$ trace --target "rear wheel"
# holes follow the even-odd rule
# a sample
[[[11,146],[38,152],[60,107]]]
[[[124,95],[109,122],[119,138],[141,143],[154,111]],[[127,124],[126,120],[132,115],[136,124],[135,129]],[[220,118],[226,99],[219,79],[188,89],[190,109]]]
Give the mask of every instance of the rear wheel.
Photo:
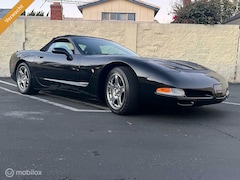
[[[31,73],[27,64],[25,63],[20,63],[16,71],[16,76],[17,86],[19,90],[22,94],[34,94],[38,93],[38,91],[33,89],[33,87],[31,77]]]
[[[138,108],[139,91],[139,87],[137,78],[136,76],[129,67],[121,66],[122,67],[117,67],[111,70],[107,77],[105,89],[105,98],[108,106],[111,110],[114,113],[123,115],[126,114],[131,114],[136,112]]]

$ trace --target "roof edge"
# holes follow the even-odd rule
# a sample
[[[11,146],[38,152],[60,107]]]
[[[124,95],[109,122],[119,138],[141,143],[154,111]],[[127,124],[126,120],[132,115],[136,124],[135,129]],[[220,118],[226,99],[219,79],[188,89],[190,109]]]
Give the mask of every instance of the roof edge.
[[[108,0],[100,0],[92,2],[91,2],[78,6],[78,8],[82,14],[82,11],[84,8],[99,4],[100,4],[107,1]]]
[[[229,18],[225,21],[221,24],[226,24],[231,22],[240,18],[240,13],[236,14],[236,15]]]
[[[133,0],[126,0],[135,4],[137,4],[141,6],[143,6],[150,9],[154,10],[155,14],[154,12],[155,16],[160,9],[160,7],[147,3],[143,2],[145,1]],[[78,8],[82,14],[82,11],[84,8],[99,4],[103,3],[109,0],[99,0],[97,1],[92,2],[82,5],[78,6]]]

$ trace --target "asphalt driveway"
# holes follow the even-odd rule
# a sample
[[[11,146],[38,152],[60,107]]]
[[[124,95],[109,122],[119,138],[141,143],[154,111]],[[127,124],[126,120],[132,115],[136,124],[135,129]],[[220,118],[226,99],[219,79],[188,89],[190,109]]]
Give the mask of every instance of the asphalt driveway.
[[[14,82],[7,78],[0,78],[0,179],[33,180],[37,179],[46,180],[166,180],[177,180],[186,179],[197,180],[201,179],[218,180],[238,180],[240,175],[240,84],[230,84],[230,97],[225,103],[197,108],[162,109],[151,111],[145,111],[133,116],[121,116],[111,113],[104,105],[87,101],[74,95],[41,92],[38,96],[26,96],[19,94]]]

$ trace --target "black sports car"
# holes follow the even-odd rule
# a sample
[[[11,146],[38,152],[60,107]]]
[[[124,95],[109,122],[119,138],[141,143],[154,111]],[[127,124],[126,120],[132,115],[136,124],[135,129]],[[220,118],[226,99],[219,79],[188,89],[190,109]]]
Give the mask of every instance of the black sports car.
[[[114,113],[121,114],[128,114],[136,112],[141,103],[148,103],[158,102],[162,104],[176,104],[182,106],[196,106],[219,103],[225,100],[229,93],[228,84],[224,78],[215,72],[209,69],[195,63],[185,61],[175,60],[174,61],[158,59],[142,58],[133,52],[112,41],[104,39],[91,37],[81,36],[67,35],[54,38],[39,51],[27,50],[17,52],[12,55],[10,62],[10,71],[12,79],[16,81],[19,91],[24,94],[32,94],[37,93],[41,90],[62,90],[82,92],[106,102],[108,106]]]

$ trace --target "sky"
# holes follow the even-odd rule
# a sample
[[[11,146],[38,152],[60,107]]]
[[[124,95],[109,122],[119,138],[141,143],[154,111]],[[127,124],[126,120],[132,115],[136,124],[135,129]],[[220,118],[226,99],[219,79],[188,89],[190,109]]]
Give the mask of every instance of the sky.
[[[172,20],[172,7],[174,4],[174,3],[180,1],[178,0],[141,0],[158,6],[160,7],[160,10],[156,16],[157,21],[158,21],[161,23],[170,23]],[[44,11],[46,15],[47,13],[48,12],[49,12],[51,3],[49,2],[48,1],[55,1],[53,0],[48,0],[45,3],[45,0],[35,0],[29,7],[26,11],[27,11],[27,13],[33,10],[33,9],[36,11]],[[82,16],[78,9],[76,4],[71,4],[63,3],[63,13],[65,17],[70,18],[78,18],[82,17]],[[16,4],[20,1],[18,0],[0,0],[0,9],[8,8],[10,9]],[[70,1],[74,1],[85,2],[90,0],[69,0]],[[68,0],[64,0],[63,1],[63,2],[66,1]],[[58,1],[60,0],[56,0]]]

